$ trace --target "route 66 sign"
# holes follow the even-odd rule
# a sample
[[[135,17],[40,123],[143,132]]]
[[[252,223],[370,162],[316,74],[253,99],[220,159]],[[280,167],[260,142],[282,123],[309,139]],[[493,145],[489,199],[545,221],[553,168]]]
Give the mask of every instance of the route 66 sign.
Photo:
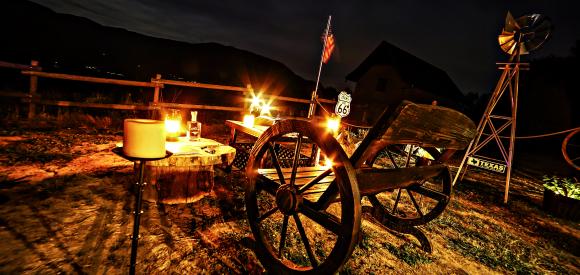
[[[338,116],[342,117],[346,117],[350,112],[350,104],[352,100],[352,98],[349,94],[342,90],[338,96],[338,101],[335,107],[335,112]]]

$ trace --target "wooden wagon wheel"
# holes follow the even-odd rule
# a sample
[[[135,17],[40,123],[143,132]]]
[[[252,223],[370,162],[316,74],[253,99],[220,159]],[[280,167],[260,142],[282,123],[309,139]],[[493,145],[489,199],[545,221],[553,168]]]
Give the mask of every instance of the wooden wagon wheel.
[[[372,205],[372,213],[375,218],[387,226],[400,231],[411,226],[416,226],[425,224],[439,216],[445,209],[450,199],[452,190],[452,181],[449,173],[443,173],[435,177],[423,180],[420,185],[402,189],[396,189],[391,192],[385,192],[374,195],[367,196]],[[452,155],[453,151],[449,150],[440,153],[436,148],[423,148],[413,145],[389,145],[367,163],[370,166],[377,166],[388,169],[403,169],[407,167],[432,165],[444,162]]]
[[[284,120],[267,129],[258,140],[251,151],[247,169],[249,181],[245,192],[246,207],[249,223],[256,241],[256,252],[262,264],[272,273],[314,273],[329,274],[337,271],[352,253],[357,241],[361,217],[360,198],[354,169],[337,141],[323,129],[306,121],[294,120]],[[319,146],[322,155],[332,159],[334,163],[331,168],[325,167],[298,167],[300,152],[308,152],[311,145]],[[291,168],[282,168],[275,149],[276,145],[294,149],[294,160]],[[294,135],[295,140],[288,142],[288,135]],[[322,203],[320,198],[329,199]]]
[[[580,145],[579,138],[580,140],[580,135],[578,135],[580,132],[580,128],[574,131],[573,131],[566,136],[562,144],[561,148],[563,156],[567,163],[573,167],[577,170],[580,170],[580,151],[578,148]]]

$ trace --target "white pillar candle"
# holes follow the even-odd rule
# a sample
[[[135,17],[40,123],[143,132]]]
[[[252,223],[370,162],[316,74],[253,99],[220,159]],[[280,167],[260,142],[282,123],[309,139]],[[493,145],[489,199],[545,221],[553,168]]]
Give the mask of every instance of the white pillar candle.
[[[144,119],[124,119],[123,151],[125,155],[138,158],[160,158],[165,156],[165,142],[166,138],[165,129],[165,124],[163,121]]]

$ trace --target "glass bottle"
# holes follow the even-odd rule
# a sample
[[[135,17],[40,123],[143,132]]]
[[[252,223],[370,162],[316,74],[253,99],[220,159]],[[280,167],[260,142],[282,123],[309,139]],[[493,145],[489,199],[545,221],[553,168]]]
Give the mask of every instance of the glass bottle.
[[[191,121],[188,122],[188,131],[187,133],[190,141],[198,141],[201,137],[201,123],[197,121],[197,111],[191,111]]]

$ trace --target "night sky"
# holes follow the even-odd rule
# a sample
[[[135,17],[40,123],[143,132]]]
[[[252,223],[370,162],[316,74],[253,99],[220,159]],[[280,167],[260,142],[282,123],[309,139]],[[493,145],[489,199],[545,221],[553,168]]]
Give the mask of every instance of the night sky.
[[[109,1],[95,0],[32,0],[59,12],[85,17],[103,25],[118,27],[147,35],[194,43],[215,42],[250,51],[284,63],[297,74],[307,79],[315,79],[322,46],[320,40],[328,15],[332,15],[332,27],[336,37],[337,49],[322,74],[322,82],[340,89],[346,87],[345,76],[359,65],[383,39],[445,70],[463,92],[487,93],[492,89],[499,75],[494,62],[507,61],[507,56],[498,48],[497,37],[504,24],[506,12],[511,11],[515,18],[525,14],[540,13],[551,18],[555,28],[552,38],[543,48],[530,56],[537,57],[549,55],[568,56],[575,41],[580,39],[580,21],[573,1],[533,1],[529,0],[479,1],[301,1],[260,1],[120,0]]]

